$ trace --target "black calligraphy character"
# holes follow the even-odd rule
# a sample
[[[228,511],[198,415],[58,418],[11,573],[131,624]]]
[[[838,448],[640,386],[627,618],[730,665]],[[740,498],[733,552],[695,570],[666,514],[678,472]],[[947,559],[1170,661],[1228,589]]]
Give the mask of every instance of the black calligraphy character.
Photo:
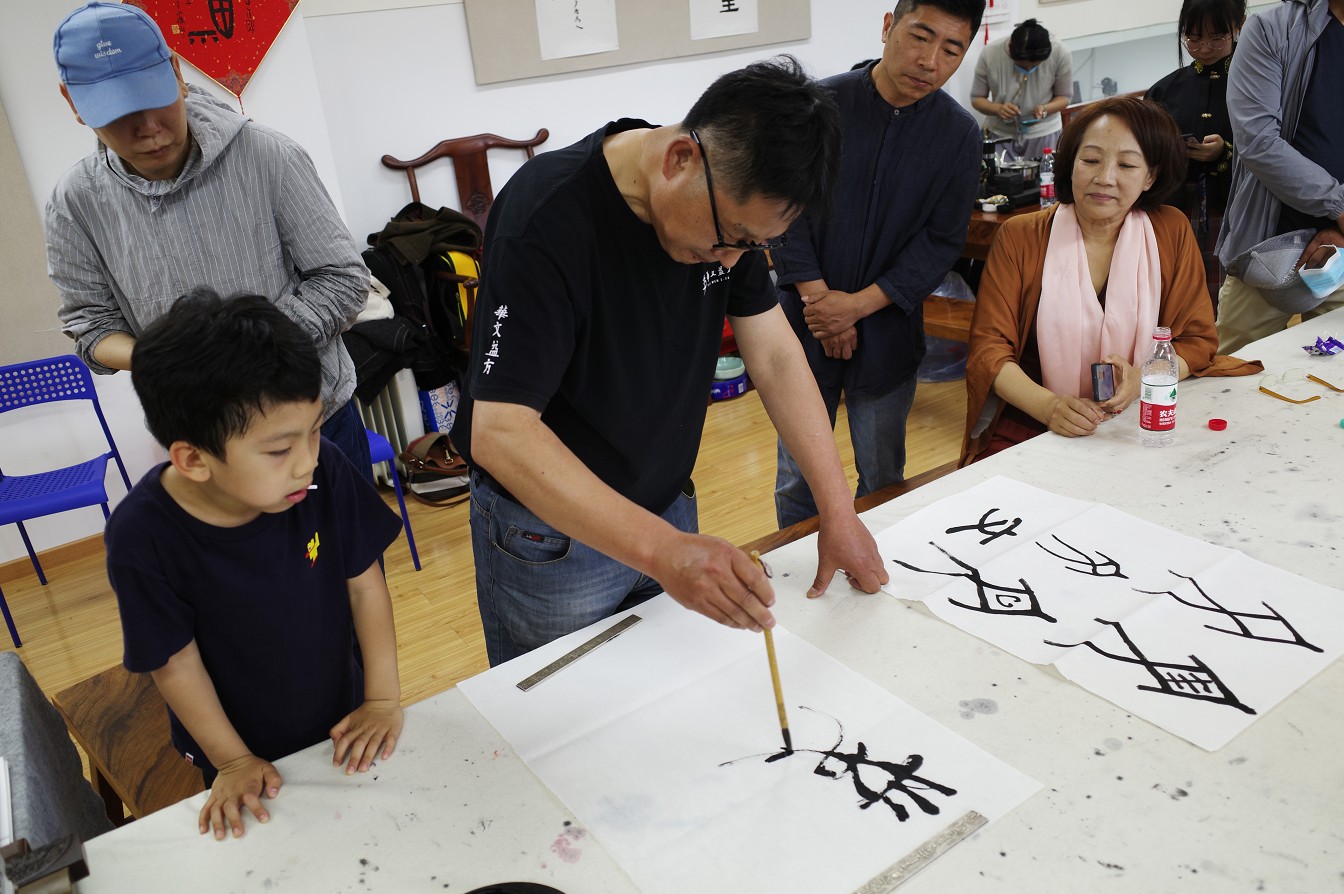
[[[923,793],[934,792],[947,796],[956,796],[957,790],[917,775],[924,761],[923,755],[911,754],[902,763],[869,759],[866,744],[858,741],[854,754],[839,751],[843,741],[843,726],[832,716],[838,730],[837,742],[829,749],[796,748],[791,751],[782,750],[765,757],[769,764],[803,751],[821,755],[821,759],[813,769],[815,775],[837,780],[849,775],[859,797],[859,808],[865,810],[879,803],[886,805],[901,823],[910,817],[908,807],[893,798],[905,796],[926,815],[938,815],[941,809]],[[824,713],[800,704],[799,709],[819,714]],[[719,765],[727,766],[747,758],[740,758]],[[839,768],[831,769],[830,762],[839,763]]]
[[[735,5],[736,0],[720,0],[721,6],[720,13],[728,13],[741,11],[740,8]]]
[[[234,7],[234,0],[209,0],[208,9],[211,20],[218,32],[226,39],[232,38],[235,26]]]
[[[1306,641],[1282,615],[1262,600],[1261,604],[1268,613],[1239,612],[1228,609],[1209,596],[1195,579],[1169,569],[1169,573],[1176,577],[1190,582],[1208,605],[1201,605],[1183,598],[1171,590],[1159,591],[1135,590],[1150,595],[1169,595],[1182,604],[1195,609],[1225,615],[1238,629],[1231,630],[1206,624],[1204,628],[1236,636],[1260,641],[1297,645],[1319,653],[1322,649]],[[1265,621],[1279,624],[1291,637],[1254,634],[1246,622],[1248,619],[1252,621]]]
[[[945,533],[950,534],[966,531],[974,531],[986,535],[984,539],[980,541],[980,545],[985,545],[1002,536],[1017,536],[1016,529],[1022,522],[1022,518],[1013,518],[1010,523],[1007,519],[995,521],[988,520],[992,514],[1000,510],[996,507],[986,511],[977,523],[968,525],[958,526],[946,529]],[[993,530],[997,527],[1001,530]]]
[[[1052,538],[1066,549],[1074,553],[1074,557],[1058,554],[1039,542],[1035,544],[1044,551],[1068,564],[1067,570],[1096,577],[1116,577],[1128,580],[1128,576],[1121,572],[1118,562],[1103,552],[1097,551],[1096,554],[1102,561],[1096,559],[1052,534]],[[1084,567],[1071,567],[1076,564]]]
[[[892,560],[910,570],[922,573],[965,578],[975,585],[980,605],[965,604],[949,597],[948,601],[952,604],[969,610],[993,614],[1033,616],[1054,624],[1057,620],[1042,610],[1032,587],[1023,579],[1019,578],[1020,588],[999,585],[986,582],[977,569],[953,556],[931,540],[931,544],[966,572],[948,572],[923,569],[897,559]],[[991,592],[995,594],[991,599]]]
[[[1189,655],[1190,665],[1150,661],[1137,647],[1125,632],[1120,623],[1096,618],[1097,623],[1113,627],[1123,642],[1133,654],[1129,656],[1108,652],[1089,640],[1082,643],[1068,644],[1046,641],[1046,645],[1067,648],[1085,645],[1098,654],[1115,661],[1141,665],[1153,676],[1158,686],[1139,685],[1137,689],[1231,706],[1249,714],[1257,714],[1255,710],[1241,702],[1207,665],[1194,655]]]

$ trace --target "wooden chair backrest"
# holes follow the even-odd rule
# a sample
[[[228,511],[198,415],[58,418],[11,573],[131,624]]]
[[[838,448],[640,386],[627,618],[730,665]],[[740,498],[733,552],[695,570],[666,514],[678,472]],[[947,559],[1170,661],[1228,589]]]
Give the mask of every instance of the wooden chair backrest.
[[[550,137],[547,128],[540,128],[534,138],[519,140],[508,139],[492,134],[483,134],[444,140],[416,159],[404,161],[385,154],[381,160],[382,164],[391,169],[404,171],[408,178],[413,201],[421,201],[416,178],[416,169],[441,158],[451,157],[463,213],[472,218],[484,230],[489,210],[494,198],[487,161],[487,151],[492,148],[523,148],[529,158],[534,157],[534,148]]]

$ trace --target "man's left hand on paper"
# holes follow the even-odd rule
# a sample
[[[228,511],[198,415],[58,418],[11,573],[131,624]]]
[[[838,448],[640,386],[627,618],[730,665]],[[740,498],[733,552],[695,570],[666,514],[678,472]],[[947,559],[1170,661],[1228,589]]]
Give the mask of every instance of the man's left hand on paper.
[[[826,592],[836,572],[843,571],[852,588],[873,594],[890,581],[890,577],[870,531],[852,511],[839,513],[833,517],[823,514],[818,537],[818,572],[807,594],[808,598],[814,598]]]

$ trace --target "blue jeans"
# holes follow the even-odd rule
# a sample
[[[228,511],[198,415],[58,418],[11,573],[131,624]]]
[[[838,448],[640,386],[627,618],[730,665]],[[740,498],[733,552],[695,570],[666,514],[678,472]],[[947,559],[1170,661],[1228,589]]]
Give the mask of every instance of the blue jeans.
[[[845,395],[851,437],[858,474],[856,498],[904,480],[906,422],[914,399],[918,379],[912,376],[891,392],[881,395]],[[778,525],[783,528],[816,515],[817,509],[811,492],[798,467],[781,440],[778,444],[778,459],[775,498]],[[822,387],[821,394],[834,429],[842,389]]]
[[[494,666],[658,595],[664,588],[656,581],[567,536],[546,524],[522,505],[498,492],[488,478],[473,470],[471,477],[470,517],[478,602],[489,662]],[[693,494],[681,494],[661,517],[682,531],[698,532],[697,504]]]
[[[366,431],[362,418],[355,404],[355,399],[351,399],[322,424],[321,434],[333,443],[343,453],[370,484],[374,483],[373,472]]]

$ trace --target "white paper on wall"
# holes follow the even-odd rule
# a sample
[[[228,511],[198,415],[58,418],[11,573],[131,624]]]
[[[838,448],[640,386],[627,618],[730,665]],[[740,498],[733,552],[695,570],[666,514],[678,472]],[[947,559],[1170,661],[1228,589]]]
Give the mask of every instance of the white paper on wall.
[[[541,58],[547,60],[595,54],[619,49],[615,0],[535,0],[535,6]]]
[[[1206,749],[1216,750],[1344,652],[1344,593],[1108,507],[1064,497],[998,476],[911,515],[875,538],[892,577],[886,592],[925,603],[935,615],[1028,661],[1055,665],[1066,677],[1120,706]]]
[[[795,752],[785,758],[762,636],[721,627],[662,596],[633,610],[644,620],[524,693],[515,684],[623,617],[617,616],[459,684],[462,690],[546,785],[566,804],[646,894],[739,894],[744,891],[852,892],[972,809],[994,821],[1033,794],[1039,785],[908,706],[898,698],[786,631],[776,630],[776,645]]]
[[[689,5],[691,38],[695,40],[758,32],[759,28],[758,13],[758,0],[687,0]]]

